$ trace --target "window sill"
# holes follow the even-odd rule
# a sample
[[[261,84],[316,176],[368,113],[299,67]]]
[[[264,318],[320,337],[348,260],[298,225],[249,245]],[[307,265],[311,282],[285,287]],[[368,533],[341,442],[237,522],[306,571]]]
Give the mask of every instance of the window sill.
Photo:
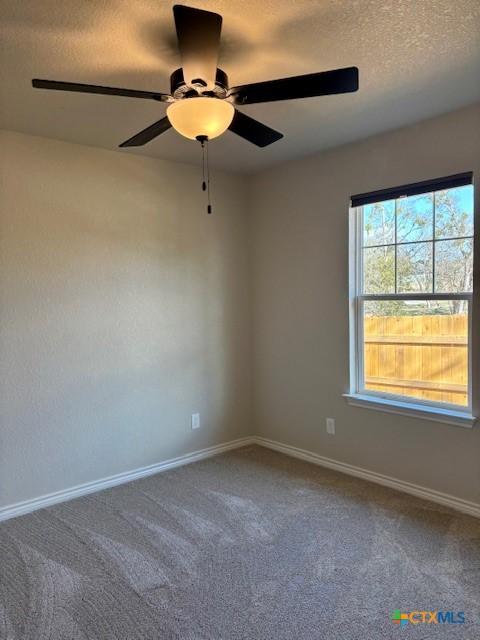
[[[353,406],[412,417],[421,419],[449,424],[466,428],[472,428],[477,418],[465,412],[448,409],[443,409],[412,403],[398,401],[365,395],[359,394],[348,394],[343,394],[349,404]]]

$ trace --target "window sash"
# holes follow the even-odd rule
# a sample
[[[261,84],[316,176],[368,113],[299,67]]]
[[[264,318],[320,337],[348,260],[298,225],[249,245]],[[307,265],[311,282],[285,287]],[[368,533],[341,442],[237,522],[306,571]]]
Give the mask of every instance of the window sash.
[[[434,197],[433,206],[433,235],[431,239],[414,241],[401,242],[397,242],[397,200],[395,200],[395,230],[394,232],[395,242],[375,245],[365,245],[363,233],[364,231],[364,218],[363,205],[353,208],[355,219],[355,258],[356,280],[356,295],[366,296],[375,294],[364,294],[364,250],[368,249],[388,247],[394,247],[394,284],[395,294],[384,294],[388,296],[395,295],[403,299],[409,296],[418,294],[398,293],[398,285],[397,252],[396,247],[401,246],[417,244],[431,244],[432,248],[432,292],[424,293],[420,293],[421,297],[416,299],[436,299],[434,298],[427,298],[424,296],[439,295],[445,294],[435,294],[436,278],[435,258],[436,244],[452,240],[467,240],[474,239],[474,235],[454,237],[450,238],[435,238],[435,199]],[[445,300],[454,299],[466,299],[464,298],[456,298],[457,295],[468,295],[473,296],[472,292],[446,294],[448,298],[436,298]]]
[[[363,205],[352,208],[353,222],[351,229],[354,234],[354,243],[352,247],[354,255],[353,274],[353,289],[351,296],[353,303],[353,335],[351,335],[351,347],[354,351],[354,361],[351,371],[352,380],[351,389],[354,393],[408,404],[462,412],[472,414],[472,375],[473,371],[472,352],[472,322],[473,292],[453,293],[409,293],[367,294],[363,293],[363,249]],[[467,388],[468,402],[466,406],[423,399],[414,397],[371,390],[365,388],[364,362],[364,326],[363,303],[370,300],[375,301],[422,300],[442,301],[463,300],[468,301],[468,383]],[[395,263],[395,291],[397,286],[396,267]],[[433,240],[423,242],[437,242],[442,240]],[[393,243],[389,246],[394,246],[401,243]]]
[[[402,401],[411,404],[454,410],[471,414],[472,410],[472,330],[472,294],[458,294],[454,296],[446,294],[431,294],[427,296],[414,294],[407,297],[400,295],[373,295],[357,296],[355,303],[355,321],[356,347],[355,352],[356,374],[355,393],[374,397],[378,397],[388,400]],[[467,396],[468,400],[467,405],[461,405],[424,399],[411,396],[390,393],[366,388],[365,383],[364,351],[365,347],[364,324],[364,302],[370,300],[405,300],[403,299],[440,300],[466,300],[468,304],[468,322],[467,345],[468,373]]]

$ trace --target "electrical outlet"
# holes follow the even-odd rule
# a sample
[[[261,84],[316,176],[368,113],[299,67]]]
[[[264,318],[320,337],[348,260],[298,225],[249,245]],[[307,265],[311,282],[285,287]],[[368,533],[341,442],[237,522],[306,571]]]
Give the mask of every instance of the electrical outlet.
[[[326,429],[327,433],[331,435],[335,435],[335,419],[333,418],[326,418]]]
[[[200,414],[198,413],[196,413],[191,415],[191,430],[200,428],[201,424],[200,423]]]

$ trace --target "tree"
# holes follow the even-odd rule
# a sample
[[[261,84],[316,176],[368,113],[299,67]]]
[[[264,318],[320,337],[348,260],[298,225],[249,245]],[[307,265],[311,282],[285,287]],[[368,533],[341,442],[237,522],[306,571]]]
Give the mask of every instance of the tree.
[[[470,185],[426,194],[364,206],[364,293],[431,293],[435,281],[435,292],[469,292],[473,288],[473,189]],[[412,315],[425,312],[425,304],[416,306],[410,303],[407,309],[402,301],[378,301],[369,305],[370,311],[376,315],[392,315],[399,313]],[[428,300],[428,313],[466,313],[466,301],[452,300],[447,305]]]

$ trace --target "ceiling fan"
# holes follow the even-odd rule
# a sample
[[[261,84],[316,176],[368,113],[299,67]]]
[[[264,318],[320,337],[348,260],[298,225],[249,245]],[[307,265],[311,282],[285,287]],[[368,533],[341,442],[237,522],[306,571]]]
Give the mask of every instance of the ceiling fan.
[[[358,90],[358,68],[352,67],[237,86],[229,88],[227,73],[217,67],[219,51],[222,17],[216,13],[176,4],[173,11],[182,66],[170,75],[170,94],[76,83],[35,79],[31,81],[34,88],[120,96],[153,100],[167,104],[167,115],[119,145],[121,147],[132,147],[144,145],[172,127],[183,136],[203,142],[223,134],[227,129],[259,147],[265,147],[282,138],[283,134],[242,113],[235,107],[251,104],[353,92]]]

